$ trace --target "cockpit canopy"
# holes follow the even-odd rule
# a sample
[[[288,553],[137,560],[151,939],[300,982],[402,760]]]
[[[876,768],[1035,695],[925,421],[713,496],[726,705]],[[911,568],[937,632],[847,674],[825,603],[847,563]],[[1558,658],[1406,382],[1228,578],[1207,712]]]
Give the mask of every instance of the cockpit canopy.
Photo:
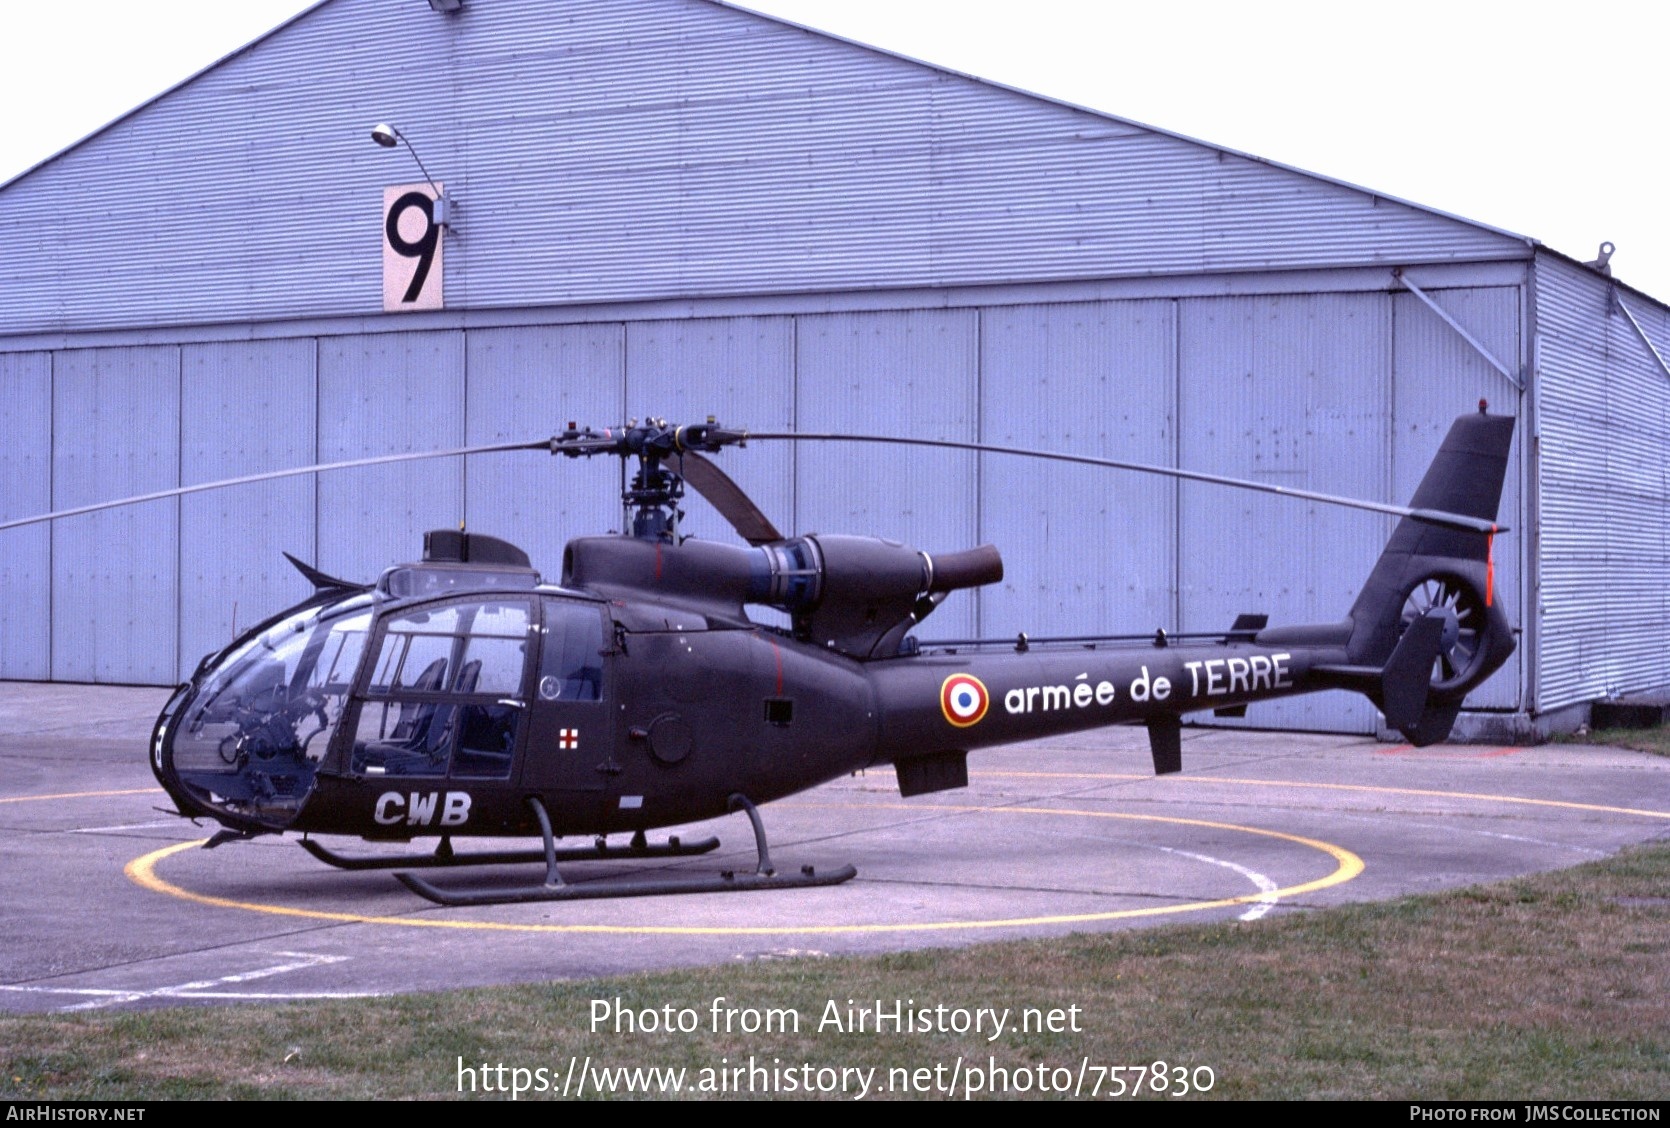
[[[596,702],[601,699],[606,615],[598,602],[540,586],[534,570],[513,563],[438,559],[391,570],[374,589],[331,588],[256,629],[221,653],[209,657],[166,710],[156,735],[154,768],[184,813],[206,814],[248,830],[302,829],[298,817],[321,775],[369,779],[386,775],[511,780],[528,712],[536,702]]]

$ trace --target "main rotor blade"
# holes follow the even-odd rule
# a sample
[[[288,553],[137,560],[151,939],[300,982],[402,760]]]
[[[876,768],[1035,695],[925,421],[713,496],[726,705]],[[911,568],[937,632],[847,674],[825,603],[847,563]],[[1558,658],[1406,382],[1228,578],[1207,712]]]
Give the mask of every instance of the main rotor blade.
[[[313,465],[191,485],[0,522],[0,531],[17,527],[205,491],[308,474],[410,461],[517,450],[551,450],[552,441],[547,438],[535,441],[495,444],[435,451],[391,455]]]
[[[1155,474],[1193,481],[1269,493],[1297,499],[1419,519],[1434,524],[1488,534],[1505,532],[1507,528],[1493,522],[1460,514],[1367,501],[1195,471],[1089,456],[959,441],[838,433],[746,432],[746,441],[769,440],[847,442],[917,446],[1036,458],[1061,462]]]
[[[741,488],[712,461],[693,451],[686,451],[681,457],[680,472],[685,482],[699,492],[732,526],[739,535],[751,545],[756,546],[783,540],[782,534]]]
[[[915,446],[1017,456],[1152,474],[1279,495],[1296,499],[1412,518],[1439,525],[1488,534],[1507,532],[1506,527],[1480,518],[1446,512],[1373,502],[1195,471],[1090,456],[948,440],[836,433],[714,431],[710,436],[704,431],[704,439],[718,445],[744,445],[751,440],[850,442]],[[63,518],[233,486],[257,483],[306,474],[438,458],[535,449],[574,456],[607,453],[630,453],[623,438],[612,434],[574,433],[544,439],[382,456],[306,466],[190,485],[0,522],[0,531]],[[783,538],[743,491],[716,467],[687,447],[680,451],[695,470],[695,478],[683,474],[751,544],[762,544]]]

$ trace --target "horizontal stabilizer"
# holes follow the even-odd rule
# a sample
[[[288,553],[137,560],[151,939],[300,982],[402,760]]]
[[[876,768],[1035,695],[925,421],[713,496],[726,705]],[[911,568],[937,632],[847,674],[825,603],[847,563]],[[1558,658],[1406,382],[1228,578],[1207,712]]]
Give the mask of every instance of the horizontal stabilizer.
[[[1388,725],[1399,730],[1418,724],[1426,708],[1433,668],[1440,651],[1446,617],[1440,612],[1429,612],[1411,622],[1400,638],[1381,674],[1381,705]]]

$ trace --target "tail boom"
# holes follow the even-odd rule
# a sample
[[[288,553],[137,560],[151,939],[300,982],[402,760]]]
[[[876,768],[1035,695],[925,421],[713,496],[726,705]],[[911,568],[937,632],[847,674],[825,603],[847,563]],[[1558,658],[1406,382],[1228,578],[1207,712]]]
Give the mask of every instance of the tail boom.
[[[1157,774],[1181,769],[1180,717],[1207,709],[1221,713],[1256,702],[1327,689],[1351,689],[1369,696],[1392,725],[1418,746],[1446,739],[1466,695],[1504,664],[1515,648],[1511,627],[1494,597],[1491,553],[1494,534],[1448,519],[1456,514],[1493,531],[1508,463],[1514,420],[1480,413],[1456,420],[1372,571],[1345,622],[1258,629],[1247,619],[1216,644],[1132,646],[1044,649],[1005,654],[945,652],[864,663],[874,689],[880,722],[879,759],[900,765],[901,785],[918,794],[967,781],[961,758],[972,749],[1124,723],[1147,726]]]

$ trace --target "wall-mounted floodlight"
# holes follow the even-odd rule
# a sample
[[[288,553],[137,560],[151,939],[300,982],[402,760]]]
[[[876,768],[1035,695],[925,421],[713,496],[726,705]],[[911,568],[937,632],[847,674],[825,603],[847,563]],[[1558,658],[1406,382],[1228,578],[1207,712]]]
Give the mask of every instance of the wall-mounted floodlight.
[[[438,227],[448,227],[450,219],[451,202],[436,185],[434,178],[430,175],[408,138],[395,127],[386,123],[378,123],[371,131],[371,137],[380,147],[395,148],[404,143],[434,194],[432,222]],[[432,0],[432,2],[445,2],[445,0]]]

